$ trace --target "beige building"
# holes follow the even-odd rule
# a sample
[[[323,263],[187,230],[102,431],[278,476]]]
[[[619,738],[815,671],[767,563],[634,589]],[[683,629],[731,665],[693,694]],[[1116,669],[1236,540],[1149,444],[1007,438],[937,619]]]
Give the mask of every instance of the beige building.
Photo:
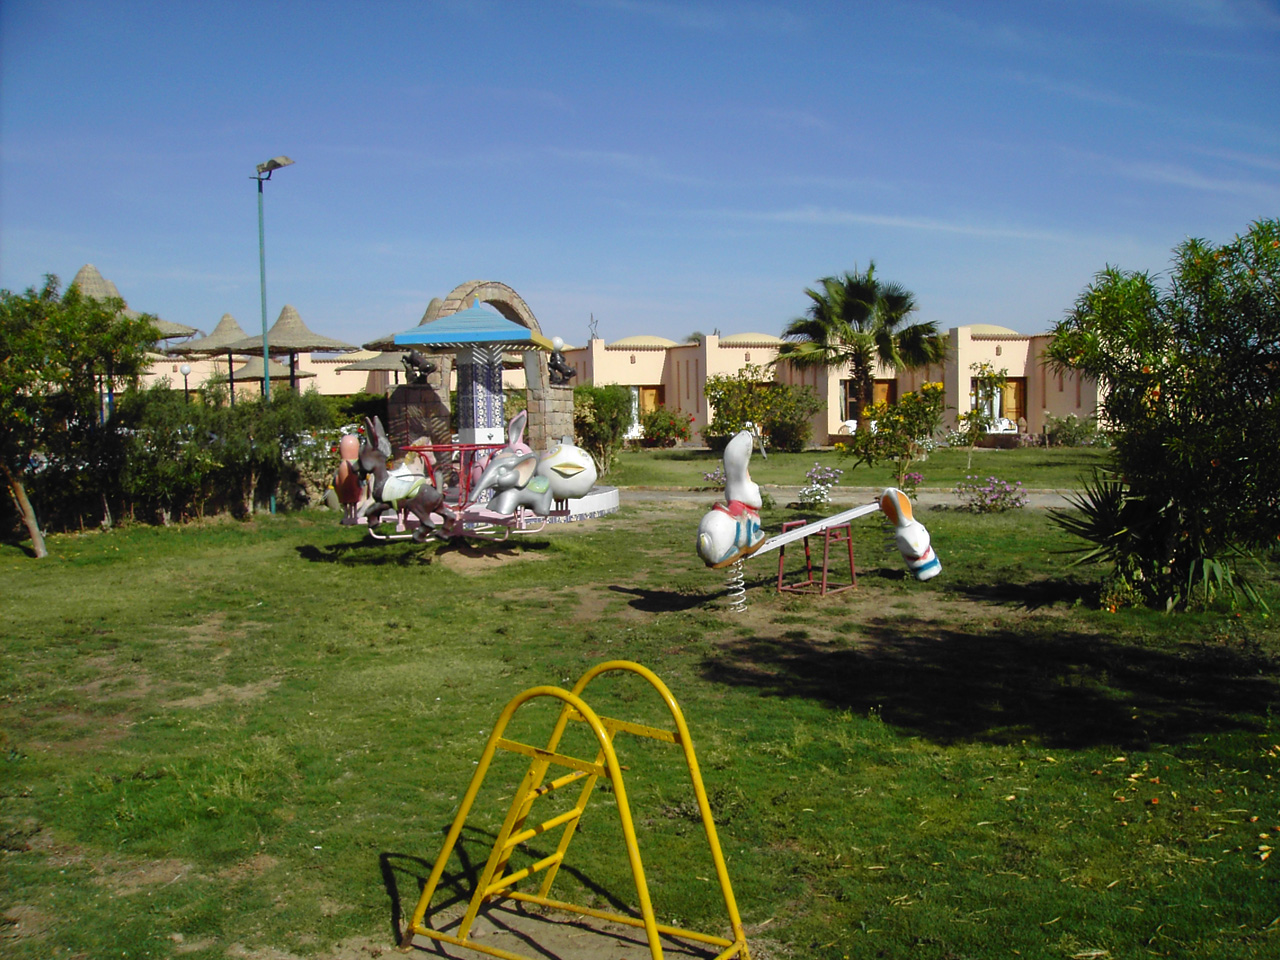
[[[1042,433],[1046,415],[1088,417],[1097,413],[1097,385],[1074,372],[1054,373],[1042,359],[1050,335],[1024,335],[1003,327],[982,324],[950,329],[947,361],[915,371],[878,371],[873,399],[891,401],[929,381],[944,383],[948,426],[953,426],[958,415],[969,410],[972,402],[972,367],[983,362],[1007,371],[1009,381],[993,412],[1030,433]],[[607,342],[595,338],[582,347],[565,347],[564,358],[575,371],[574,384],[619,385],[631,387],[636,419],[659,405],[693,416],[695,437],[714,415],[702,393],[707,377],[735,373],[750,363],[767,368],[776,361],[783,339],[766,333],[743,333],[726,336],[707,335],[697,342],[681,343],[648,334]],[[388,393],[405,379],[399,370],[341,370],[353,363],[378,356],[373,350],[345,354],[299,353],[296,367],[309,376],[299,386],[326,394]],[[846,370],[798,369],[782,362],[775,374],[783,382],[810,387],[824,400],[824,410],[813,418],[813,437],[822,443],[849,431],[846,424],[859,418]],[[149,385],[164,377],[175,390],[183,387],[182,365],[190,365],[187,381],[192,389],[215,375],[226,379],[228,357],[186,358],[157,355],[144,380]],[[516,391],[525,389],[524,368],[514,363],[504,373],[505,389]],[[261,380],[236,384],[237,395],[260,393]],[[236,356],[237,369],[247,358]]]
[[[1097,411],[1096,385],[1074,373],[1053,374],[1042,357],[1050,335],[1024,335],[1004,327],[983,324],[952,328],[949,332],[949,351],[945,362],[914,371],[877,370],[873,399],[891,401],[927,382],[943,382],[948,406],[946,422],[949,427],[972,406],[972,372],[974,365],[989,362],[995,370],[1006,370],[1009,381],[993,412],[1031,434],[1043,431],[1046,415],[1090,417]],[[633,336],[609,343],[595,338],[582,348],[565,349],[565,359],[576,371],[575,383],[620,384],[632,388],[637,417],[659,405],[694,416],[694,431],[700,431],[713,417],[701,390],[708,376],[735,373],[749,363],[766,367],[776,361],[783,339],[765,333],[745,333],[722,337],[707,335],[697,342],[680,344],[657,336]],[[827,440],[849,430],[846,424],[859,418],[846,370],[796,369],[783,362],[775,369],[778,380],[811,388],[824,400],[824,410],[813,418],[813,438]]]
[[[708,377],[736,373],[748,365],[760,366],[783,382],[812,388],[823,401],[823,410],[814,416],[812,435],[817,442],[831,442],[859,418],[846,369],[798,369],[776,361],[784,340],[770,333],[750,332],[726,336],[706,335],[685,344],[653,335],[632,336],[608,343],[595,337],[582,347],[564,346],[563,357],[575,372],[572,384],[621,385],[631,389],[636,422],[658,405],[691,416],[696,438],[714,416],[702,392]],[[877,370],[872,400],[891,402],[925,382],[943,382],[947,407],[946,424],[952,427],[973,401],[972,368],[985,362],[1008,375],[1008,384],[991,412],[1006,421],[1005,428],[1038,434],[1044,430],[1046,415],[1090,417],[1097,413],[1097,385],[1075,373],[1057,374],[1042,360],[1050,335],[1025,335],[1001,326],[978,324],[950,328],[946,361],[915,371]],[[298,389],[315,389],[324,394],[389,393],[406,378],[403,371],[385,363],[399,352],[388,337],[368,343],[389,352],[367,350],[345,353],[297,352],[297,370],[306,377]],[[457,287],[445,300],[433,299],[421,322],[428,323],[452,313],[477,299],[493,306],[506,318],[538,330],[530,309],[513,289],[494,281],[470,281]],[[148,385],[164,377],[175,390],[183,387],[182,366],[190,365],[187,382],[193,390],[212,376],[227,377],[228,358],[225,353],[211,357],[157,356],[145,379]],[[504,388],[509,391],[525,391],[527,371],[516,353],[505,362]],[[287,335],[311,334],[293,309],[286,305],[276,328],[289,321]],[[237,394],[261,392],[261,380],[236,385]],[[249,357],[236,353],[235,365],[240,368]],[[362,362],[375,369],[343,369]],[[328,337],[310,340],[329,346]],[[449,388],[456,389],[456,375],[453,371]],[[235,325],[228,315],[219,324]]]

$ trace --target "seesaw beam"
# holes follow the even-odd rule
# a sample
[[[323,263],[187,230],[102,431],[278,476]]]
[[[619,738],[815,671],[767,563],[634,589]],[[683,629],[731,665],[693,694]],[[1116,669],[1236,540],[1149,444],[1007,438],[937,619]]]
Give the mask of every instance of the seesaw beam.
[[[787,544],[822,532],[831,527],[838,526],[857,518],[880,510],[879,502],[875,502],[850,509],[827,518],[815,521],[802,527],[787,531],[766,540],[763,545],[753,552],[750,556],[755,557],[779,548]]]

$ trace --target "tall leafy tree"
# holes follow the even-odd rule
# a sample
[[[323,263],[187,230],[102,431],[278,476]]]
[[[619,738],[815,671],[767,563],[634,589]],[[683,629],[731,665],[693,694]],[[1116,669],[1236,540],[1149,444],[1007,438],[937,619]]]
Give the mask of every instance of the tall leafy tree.
[[[1221,247],[1194,238],[1176,248],[1166,283],[1145,274],[1106,267],[1080,296],[1072,312],[1056,326],[1048,356],[1057,367],[1078,370],[1099,381],[1102,417],[1115,432],[1114,472],[1098,479],[1078,498],[1079,513],[1059,515],[1060,523],[1092,544],[1085,557],[1114,564],[1114,599],[1138,599],[1170,607],[1236,589],[1235,563],[1247,550],[1275,548],[1280,538],[1280,473],[1273,462],[1280,445],[1280,220],[1255,222],[1248,233]]]
[[[789,342],[779,350],[779,358],[801,368],[824,367],[847,367],[859,411],[872,401],[876,362],[894,370],[913,369],[943,360],[948,342],[932,322],[909,322],[918,307],[913,293],[899,284],[882,282],[875,275],[875,264],[872,260],[865,271],[855,270],[818,280],[818,289],[808,288],[804,291],[810,302],[803,316],[791,320],[782,334]]]
[[[126,315],[120,299],[97,300],[82,295],[75,284],[60,294],[58,277],[49,274],[42,289],[29,288],[23,295],[0,289],[0,471],[28,531],[37,557],[45,556],[47,552],[28,486],[33,477],[65,465],[67,476],[93,467],[96,451],[104,448],[102,433],[113,428],[102,423],[100,389],[137,381],[146,364],[147,349],[159,336],[149,315]]]

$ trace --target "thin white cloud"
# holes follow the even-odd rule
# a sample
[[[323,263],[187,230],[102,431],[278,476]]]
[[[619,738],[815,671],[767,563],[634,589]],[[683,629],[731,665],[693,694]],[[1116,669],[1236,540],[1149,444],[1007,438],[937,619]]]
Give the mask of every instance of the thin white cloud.
[[[477,89],[480,94],[494,100],[534,107],[561,113],[574,113],[574,106],[568,99],[552,91],[536,88],[520,88],[485,86]]]
[[[661,0],[574,0],[578,5],[586,8],[611,11],[643,18],[664,27],[704,33],[723,33],[727,31],[746,29],[753,32],[774,33],[783,32],[792,33],[802,31],[807,22],[793,10],[780,5],[737,3],[720,7],[715,7],[687,2],[665,2]]]
[[[1156,14],[1196,25],[1227,30],[1244,30],[1261,29],[1275,31],[1280,30],[1280,13],[1273,4],[1262,0],[1133,0],[1140,6]]]
[[[831,208],[825,208],[812,205],[783,210],[765,211],[711,211],[712,215],[739,220],[821,226],[841,226],[862,224],[917,231],[995,239],[1029,240],[1058,243],[1079,243],[1081,238],[1069,234],[1011,226],[869,213]]]
[[[705,179],[672,172],[656,157],[619,151],[551,148],[546,151],[547,155],[565,161],[617,172],[654,181],[692,185],[710,185]]]
[[[1046,92],[1089,103],[1134,110],[1150,111],[1149,107],[1138,100],[1086,84],[1059,80],[1049,77],[1017,71],[1010,71],[1005,75],[1017,83],[1040,89]]]
[[[1192,145],[1188,149],[1192,152],[1211,158],[1228,161],[1236,164],[1270,172],[1280,173],[1280,158],[1259,156],[1258,155],[1232,151],[1207,149]]]
[[[995,50],[1007,52],[1032,53],[1043,52],[1050,44],[1043,33],[1008,23],[981,22],[958,14],[952,10],[927,4],[916,8],[921,13],[926,14],[947,34],[958,40],[960,44],[990,51]]]
[[[1143,182],[1170,185],[1202,192],[1233,195],[1249,200],[1269,208],[1280,202],[1280,186],[1248,179],[1215,177],[1179,164],[1172,163],[1112,160],[1112,166],[1115,171],[1123,176]]]

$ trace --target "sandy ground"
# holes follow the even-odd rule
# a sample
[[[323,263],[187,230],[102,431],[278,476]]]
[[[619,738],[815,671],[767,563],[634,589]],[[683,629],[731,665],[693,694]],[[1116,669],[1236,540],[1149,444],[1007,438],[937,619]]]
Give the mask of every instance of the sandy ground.
[[[542,914],[515,902],[508,901],[483,910],[472,929],[472,938],[485,945],[539,960],[649,960],[652,955],[643,929],[572,914],[556,912]],[[418,935],[409,957],[475,958],[483,954]],[[664,937],[662,941],[663,956],[675,960],[716,957],[720,948]],[[454,933],[463,908],[460,904],[451,914],[458,915],[453,920],[436,919],[444,933]],[[749,939],[748,946],[754,959],[762,957]],[[703,931],[719,935],[728,934],[725,930]]]

